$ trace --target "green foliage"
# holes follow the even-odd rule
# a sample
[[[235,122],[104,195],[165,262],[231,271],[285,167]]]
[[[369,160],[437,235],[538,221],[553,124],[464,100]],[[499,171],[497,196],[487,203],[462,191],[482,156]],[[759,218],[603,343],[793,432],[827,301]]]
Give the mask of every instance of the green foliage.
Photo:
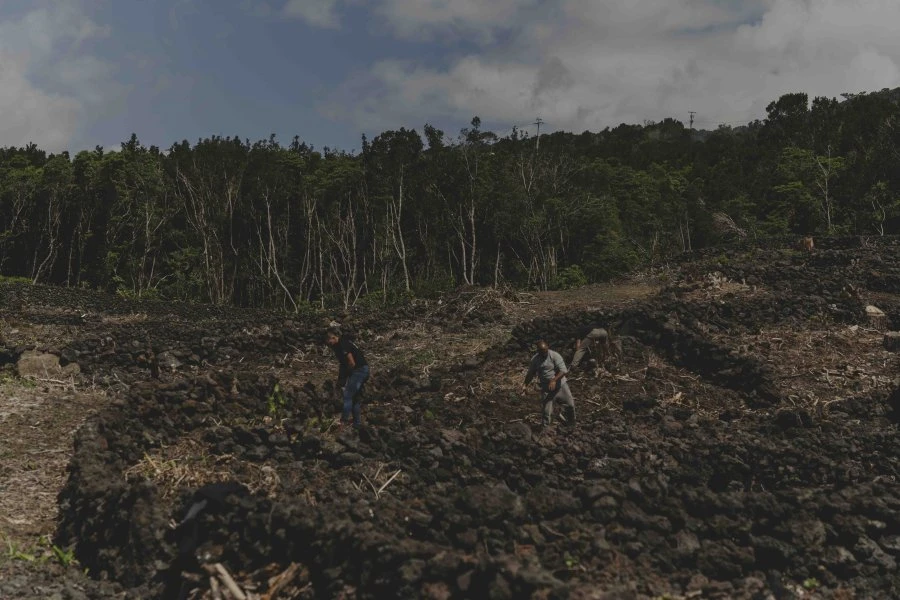
[[[561,290],[577,288],[587,284],[588,280],[580,266],[576,265],[572,265],[559,271],[552,285],[553,289]]]
[[[296,314],[306,317],[311,317],[319,315],[321,311],[320,307],[311,301],[301,300],[297,302]]]
[[[64,549],[54,543],[49,535],[41,537],[27,549],[16,545],[10,537],[6,539],[7,550],[5,554],[5,559],[13,561],[22,561],[32,563],[44,563],[53,561],[66,568],[78,564],[73,548]]]
[[[709,131],[689,130],[677,120],[620,125],[601,132],[543,134],[538,141],[517,128],[504,138],[486,130],[477,116],[450,136],[427,124],[424,139],[413,129],[387,130],[364,142],[359,154],[312,148],[297,138],[284,145],[273,137],[255,142],[222,136],[174,144],[164,152],[131,136],[118,152],[90,151],[50,155],[34,146],[0,149],[0,277],[109,290],[127,298],[157,298],[265,307],[313,316],[322,307],[385,307],[415,298],[432,298],[460,285],[495,285],[549,289],[605,280],[634,269],[659,266],[678,253],[744,237],[763,243],[766,236],[809,233],[892,234],[900,227],[900,177],[894,163],[900,151],[897,90],[810,99],[805,93],[787,94],[770,102],[765,120]]]
[[[441,294],[455,287],[456,282],[452,276],[448,273],[438,273],[426,278],[421,278],[414,280],[413,286],[414,296],[418,298],[433,299],[440,297]]]
[[[57,563],[66,568],[67,568],[78,563],[73,548],[64,549],[54,543],[49,535],[42,537],[43,545],[52,552],[52,557]]]
[[[413,291],[407,292],[401,288],[396,289],[390,290],[386,293],[380,290],[363,295],[356,301],[356,306],[365,309],[374,309],[395,306],[401,306],[407,304],[415,297]]]
[[[6,557],[8,560],[12,560],[30,562],[34,562],[38,560],[38,556],[32,552],[28,552],[15,545],[11,539],[7,538],[7,548]]]
[[[154,300],[159,299],[162,297],[158,289],[152,288],[137,291],[132,288],[126,287],[114,279],[115,282],[119,284],[116,288],[116,295],[129,300]]]
[[[815,578],[807,578],[803,583],[803,587],[807,590],[812,591],[816,589],[821,585],[819,581]]]
[[[872,232],[882,235],[886,234],[886,227],[888,222],[900,216],[900,192],[891,190],[889,184],[882,180],[875,182],[863,199],[864,213],[867,217],[866,221]]]
[[[15,372],[0,371],[0,384],[14,384],[26,388],[37,388],[37,383],[32,379],[19,377]]]
[[[0,275],[0,284],[6,283],[13,284],[32,284],[32,280],[28,277],[16,276],[8,276]]]

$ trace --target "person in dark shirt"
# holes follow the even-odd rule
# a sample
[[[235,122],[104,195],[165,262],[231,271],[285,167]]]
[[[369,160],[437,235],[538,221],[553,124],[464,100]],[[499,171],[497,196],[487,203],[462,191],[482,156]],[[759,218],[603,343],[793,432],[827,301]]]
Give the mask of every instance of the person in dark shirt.
[[[332,327],[326,330],[326,344],[332,348],[339,363],[338,385],[343,389],[343,410],[341,424],[347,424],[352,414],[354,428],[359,428],[361,424],[361,407],[359,395],[362,387],[371,374],[364,354],[356,344],[341,333],[340,329]]]

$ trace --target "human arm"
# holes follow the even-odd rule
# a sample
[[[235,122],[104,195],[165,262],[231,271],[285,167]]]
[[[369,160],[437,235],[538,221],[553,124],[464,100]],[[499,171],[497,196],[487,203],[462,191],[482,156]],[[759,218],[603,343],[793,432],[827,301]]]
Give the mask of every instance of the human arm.
[[[533,359],[530,363],[529,368],[526,374],[524,381],[521,386],[521,392],[524,393],[526,392],[528,384],[532,381],[536,373],[536,367],[535,362]]]
[[[555,373],[554,377],[548,382],[548,389],[551,391],[555,390],[559,381],[567,374],[568,370],[562,358],[558,353],[554,353],[551,357],[553,362]]]

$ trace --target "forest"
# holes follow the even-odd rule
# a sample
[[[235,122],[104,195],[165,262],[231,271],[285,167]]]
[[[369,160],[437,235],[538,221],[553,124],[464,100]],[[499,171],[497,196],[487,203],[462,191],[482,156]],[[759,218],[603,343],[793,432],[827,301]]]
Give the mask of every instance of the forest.
[[[424,124],[423,134],[402,128],[365,139],[358,153],[313,148],[297,137],[287,146],[272,138],[255,142],[224,136],[174,143],[170,148],[146,147],[134,135],[117,150],[50,154],[33,145],[0,149],[0,276],[41,283],[102,289],[133,298],[154,298],[301,311],[317,307],[388,303],[411,297],[426,297],[463,284],[546,290],[604,281],[631,270],[658,266],[677,254],[741,239],[762,243],[768,237],[790,235],[886,235],[900,232],[900,88],[830,99],[792,92],[768,104],[765,118],[737,127],[723,125],[714,131],[694,130],[675,119],[618,126],[595,132],[530,135],[515,129],[503,138],[482,128],[478,117],[454,135]]]

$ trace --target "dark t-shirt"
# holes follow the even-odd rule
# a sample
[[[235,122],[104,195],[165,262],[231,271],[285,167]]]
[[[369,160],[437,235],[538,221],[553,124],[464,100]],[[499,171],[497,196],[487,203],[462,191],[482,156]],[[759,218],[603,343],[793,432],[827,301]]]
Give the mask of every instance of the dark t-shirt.
[[[352,354],[355,362],[355,367],[358,368],[368,364],[362,351],[355,343],[343,336],[342,336],[337,345],[332,348],[340,365],[340,378],[344,379],[349,376],[351,371],[347,359],[347,354]]]

